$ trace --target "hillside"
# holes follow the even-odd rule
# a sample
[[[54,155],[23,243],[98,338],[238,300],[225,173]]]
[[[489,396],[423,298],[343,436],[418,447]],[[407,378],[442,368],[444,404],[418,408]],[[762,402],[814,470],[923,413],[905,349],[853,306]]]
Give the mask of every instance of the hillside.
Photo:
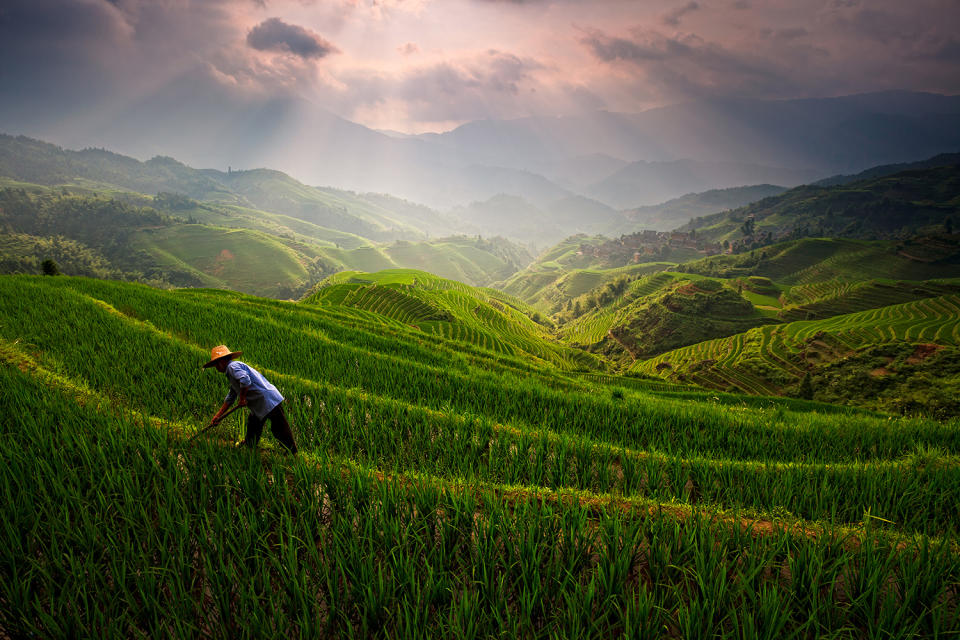
[[[550,328],[538,324],[540,315],[518,300],[496,290],[475,288],[456,281],[444,279],[423,271],[409,270],[386,270],[375,273],[344,271],[326,279],[302,301],[309,304],[360,309],[373,312],[424,332],[473,345],[493,352],[530,358],[564,368],[577,367],[595,369],[600,367],[600,361],[579,350],[567,348],[554,343]]]
[[[215,628],[232,635],[289,628],[274,613],[294,610],[302,635],[372,636],[387,628],[411,637],[429,628],[442,636],[496,636],[507,626],[515,636],[609,637],[623,633],[648,637],[736,632],[747,619],[765,631],[838,635],[907,627],[921,637],[958,631],[953,599],[960,569],[956,548],[960,439],[955,425],[886,416],[820,403],[689,390],[639,379],[574,377],[532,358],[507,356],[424,332],[372,312],[338,305],[294,304],[211,290],[160,291],[137,285],[63,277],[0,276],[0,409],[0,488],[7,497],[0,562],[0,629],[11,637],[89,635],[201,636]],[[281,457],[267,434],[259,455],[229,447],[242,428],[234,417],[192,442],[223,398],[222,376],[199,368],[221,342],[237,349],[281,389],[300,449],[296,458]]]
[[[301,219],[319,226],[376,240],[391,240],[399,238],[421,238],[428,234],[443,235],[455,231],[450,222],[438,213],[402,200],[381,195],[365,195],[333,189],[321,189],[306,185],[281,172],[262,169],[247,171],[196,170],[170,157],[156,157],[144,162],[102,149],[67,150],[35,139],[0,134],[0,177],[48,186],[63,185],[105,192],[116,191],[153,195],[161,192],[181,194],[199,201],[242,206]]]
[[[400,242],[379,247],[363,237],[314,225],[310,222],[239,206],[195,201],[184,196],[162,192],[153,197],[132,193],[101,192],[84,188],[49,187],[0,179],[0,242],[5,249],[0,267],[2,273],[39,273],[39,264],[46,259],[55,259],[65,274],[117,278],[170,286],[207,286],[283,298],[298,298],[323,277],[344,269],[426,268],[442,276],[456,278],[474,285],[484,285],[509,276],[534,258],[525,249],[501,238],[453,237],[418,243]]]
[[[720,280],[665,272],[643,277],[621,286],[609,286],[573,302],[574,311],[570,320],[562,326],[560,334],[564,341],[615,357],[627,356],[632,361],[709,339],[736,334],[755,326],[777,322],[762,313],[732,285]],[[587,311],[581,315],[578,311],[582,308]]]
[[[634,279],[647,274],[676,268],[676,262],[644,262],[621,267],[609,267],[586,252],[580,251],[582,246],[599,246],[606,242],[605,238],[572,237],[553,247],[524,269],[519,271],[506,280],[494,285],[507,293],[515,296],[545,314],[554,315],[568,307],[572,307],[574,300],[583,296],[594,289],[623,278]]]
[[[793,186],[810,182],[823,175],[815,170],[786,169],[741,162],[720,161],[714,162],[686,159],[669,161],[642,161],[631,163],[593,185],[586,191],[589,196],[612,206],[626,209],[652,205],[672,199],[684,194],[737,187],[742,185],[771,184]]]
[[[768,235],[778,238],[789,234],[874,239],[892,238],[905,239],[918,234],[943,231],[945,226],[952,225],[960,212],[960,164],[907,171],[835,186],[805,185],[734,210],[695,219],[683,227],[682,231],[696,230],[699,236],[715,241],[742,241],[745,235],[751,235],[754,242]],[[746,234],[743,228],[748,219],[753,219],[753,234]]]
[[[204,172],[262,210],[278,212],[324,227],[340,230],[378,241],[387,241],[400,238],[415,239],[430,235],[448,235],[458,230],[455,222],[428,208],[384,195],[369,196],[330,188],[317,188],[308,186],[279,171],[259,169],[246,171],[234,171],[227,173],[210,170]]]
[[[849,282],[877,279],[925,280],[940,278],[960,277],[960,237],[940,234],[932,237],[917,237],[903,242],[865,241],[836,238],[807,238],[779,243],[742,254],[713,256],[684,264],[679,270],[697,274],[725,277],[761,276],[787,284],[806,284],[837,279]]]
[[[928,159],[911,162],[881,165],[867,169],[859,173],[851,175],[837,175],[817,181],[815,184],[819,186],[830,186],[846,184],[887,176],[911,170],[960,165],[960,153],[943,153]]]
[[[659,204],[636,207],[623,212],[625,223],[618,227],[609,227],[606,235],[617,235],[634,232],[640,229],[652,229],[662,231],[669,231],[687,224],[691,219],[743,206],[756,201],[783,193],[787,188],[767,184],[711,190],[698,193],[691,193]]]
[[[799,321],[779,326],[769,326],[675,350],[635,364],[633,370],[674,380],[690,381],[703,386],[761,394],[786,393],[835,402],[848,402],[892,411],[921,412],[942,416],[960,416],[960,406],[957,402],[960,378],[960,297],[956,293],[817,320]]]

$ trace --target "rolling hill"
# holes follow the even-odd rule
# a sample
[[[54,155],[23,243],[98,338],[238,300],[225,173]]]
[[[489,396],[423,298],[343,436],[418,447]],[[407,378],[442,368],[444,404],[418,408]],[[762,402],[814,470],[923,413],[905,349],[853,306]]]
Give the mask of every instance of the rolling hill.
[[[281,172],[262,169],[230,172],[194,169],[169,157],[156,157],[145,162],[101,149],[68,150],[31,138],[0,134],[0,175],[18,181],[50,186],[60,185],[83,188],[101,193],[115,191],[152,195],[163,192],[181,194],[203,202],[242,206],[301,219],[319,226],[376,240],[390,240],[400,238],[424,238],[427,234],[444,235],[453,231],[450,221],[437,213],[402,200],[382,195],[365,196],[335,189],[322,189],[306,185]]]
[[[509,276],[533,259],[527,250],[504,239],[458,236],[412,243],[404,241],[378,246],[364,237],[315,225],[307,221],[236,205],[196,201],[184,196],[162,192],[152,197],[130,192],[101,192],[85,187],[52,187],[0,179],[0,238],[5,250],[0,268],[5,272],[39,273],[39,263],[48,258],[56,259],[64,273],[119,278],[170,286],[202,286],[224,288],[283,298],[299,297],[324,276],[345,269],[376,270],[401,267],[422,268],[475,285],[485,285]]]
[[[748,218],[753,218],[756,236],[768,233],[776,237],[793,232],[803,235],[842,237],[867,239],[904,238],[934,230],[940,231],[960,213],[960,165],[948,165],[907,171],[835,186],[806,185],[734,210],[694,219],[679,230],[695,230],[699,236],[715,241],[742,239],[745,234],[741,228]]]
[[[565,368],[577,367],[595,369],[600,367],[599,360],[579,350],[564,347],[554,342],[550,328],[539,324],[540,315],[520,301],[494,289],[479,289],[421,271],[411,270],[387,270],[374,273],[344,271],[326,279],[302,301],[307,304],[354,308],[373,312],[419,330],[494,352],[546,362]]]
[[[611,267],[582,251],[582,246],[598,246],[608,241],[604,237],[574,236],[559,243],[545,252],[532,263],[506,280],[495,284],[500,289],[519,298],[542,313],[553,315],[572,304],[574,299],[583,296],[593,289],[622,278],[636,278],[643,275],[675,268],[676,262],[653,262],[632,264],[620,267]]]
[[[700,274],[725,277],[762,276],[787,284],[806,284],[840,278],[847,282],[875,279],[925,280],[960,276],[960,264],[957,259],[960,254],[960,239],[942,234],[935,237],[921,237],[902,242],[866,241],[837,238],[807,238],[779,243],[742,254],[714,256],[684,264],[679,270]],[[945,249],[932,255],[931,247]],[[910,247],[915,246],[918,256],[912,256]]]
[[[607,229],[607,235],[618,235],[622,233],[631,233],[641,229],[651,229],[663,231],[673,230],[688,223],[694,218],[721,212],[728,209],[737,208],[762,199],[783,193],[787,188],[765,184],[750,186],[708,190],[700,193],[692,193],[658,204],[638,207],[624,211],[625,224]]]
[[[625,283],[621,290],[613,286],[607,287],[609,294],[606,298],[602,289],[573,302],[574,310],[584,309],[584,314],[573,312],[571,320],[563,325],[560,334],[564,341],[615,357],[625,355],[630,359],[647,358],[658,353],[709,339],[738,333],[755,326],[777,322],[759,310],[730,283],[715,279],[662,272]]]
[[[678,349],[635,364],[633,371],[693,382],[705,386],[767,395],[787,392],[838,402],[848,401],[895,411],[922,411],[944,416],[960,415],[957,391],[960,387],[960,297],[950,294],[818,320],[792,322],[785,325],[755,328],[739,334]]]

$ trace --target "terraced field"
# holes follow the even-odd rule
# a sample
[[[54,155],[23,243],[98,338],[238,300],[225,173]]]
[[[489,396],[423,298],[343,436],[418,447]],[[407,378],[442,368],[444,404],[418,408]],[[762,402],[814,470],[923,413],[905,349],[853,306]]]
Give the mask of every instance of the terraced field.
[[[564,368],[583,367],[596,369],[601,365],[596,358],[586,353],[557,344],[548,329],[532,320],[535,312],[523,303],[506,294],[490,289],[477,288],[420,271],[393,269],[375,273],[341,272],[323,281],[316,291],[305,299],[305,303],[363,309],[397,321],[421,331],[497,353],[531,357]]]
[[[953,425],[793,400],[744,398],[612,377],[573,376],[529,357],[506,356],[408,327],[393,319],[352,307],[287,303],[207,290],[162,291],[92,279],[0,277],[0,491],[5,503],[0,557],[0,634],[12,637],[116,636],[471,637],[702,637],[739,634],[754,637],[948,637],[960,631],[960,556],[955,506],[960,498],[960,431]],[[282,390],[301,451],[294,459],[277,455],[267,435],[262,455],[227,447],[241,427],[233,417],[201,439],[190,441],[221,402],[225,383],[218,373],[200,369],[214,343],[235,347]],[[945,323],[907,322],[904,309],[888,325],[909,336],[943,335]],[[923,314],[957,312],[956,296],[923,301]],[[845,336],[867,328],[848,321]],[[794,323],[798,337],[812,323]]]
[[[608,305],[591,311],[577,318],[563,327],[560,334],[563,339],[571,344],[588,345],[595,344],[601,341],[622,316],[624,307],[629,301],[642,299],[662,289],[679,278],[688,276],[669,272],[662,272],[642,277],[630,283],[627,289],[619,299]],[[690,276],[692,280],[698,276]]]
[[[684,265],[684,269],[691,272],[724,277],[763,276],[785,285],[806,285],[838,279],[847,282],[859,282],[874,279],[921,281],[935,279],[960,277],[960,265],[956,261],[931,263],[910,259],[901,254],[893,242],[864,241],[836,238],[806,238],[765,247],[761,250],[735,255],[715,256]]]
[[[960,296],[951,294],[814,321],[797,321],[784,325],[759,327],[731,337],[708,341],[672,351],[636,364],[634,370],[644,374],[687,379],[697,384],[752,393],[773,394],[794,383],[812,366],[842,359],[865,347],[880,344],[900,342],[960,346]]]
[[[935,281],[921,282],[882,280],[873,280],[857,283],[836,279],[806,285],[798,285],[790,288],[784,299],[789,303],[778,313],[779,317],[785,320],[819,319],[908,302],[921,299],[945,295],[960,292],[960,285],[950,281]]]
[[[777,322],[772,317],[776,312],[767,307],[757,306],[756,298],[766,303],[768,296],[754,294],[752,300],[745,289],[740,293],[732,281],[713,279],[698,275],[663,272],[641,278],[629,284],[625,292],[610,303],[597,307],[561,326],[559,336],[568,344],[606,349],[613,340],[635,360],[714,337],[732,335],[754,326]]]
[[[636,278],[649,274],[664,271],[676,267],[675,262],[654,262],[635,264],[622,267],[604,269],[600,268],[588,268],[591,259],[587,258],[580,260],[567,256],[567,260],[562,263],[546,259],[568,245],[562,243],[541,257],[533,264],[511,276],[508,280],[495,284],[498,288],[522,300],[543,313],[551,314],[561,309],[567,302],[585,294],[591,290],[622,277]],[[577,266],[582,262],[583,266]]]

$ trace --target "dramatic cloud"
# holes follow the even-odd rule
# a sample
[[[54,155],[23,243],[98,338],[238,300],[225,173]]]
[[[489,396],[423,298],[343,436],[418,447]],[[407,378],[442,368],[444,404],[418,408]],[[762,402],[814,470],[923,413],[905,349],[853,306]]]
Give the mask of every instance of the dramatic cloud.
[[[301,100],[369,125],[409,132],[454,126],[470,119],[578,112],[600,108],[627,113],[699,97],[760,98],[815,97],[894,89],[960,93],[960,42],[954,26],[960,22],[960,5],[950,0],[659,0],[245,0],[1,0],[0,11],[0,78],[5,96],[0,102],[0,130],[42,135],[54,128],[79,134],[110,126],[117,112],[136,113],[145,104],[182,105],[181,120],[251,101]]]
[[[259,24],[250,31],[246,40],[248,45],[255,49],[263,51],[286,51],[305,59],[318,59],[339,51],[336,47],[316,34],[300,26],[288,24],[277,18],[270,18]]]

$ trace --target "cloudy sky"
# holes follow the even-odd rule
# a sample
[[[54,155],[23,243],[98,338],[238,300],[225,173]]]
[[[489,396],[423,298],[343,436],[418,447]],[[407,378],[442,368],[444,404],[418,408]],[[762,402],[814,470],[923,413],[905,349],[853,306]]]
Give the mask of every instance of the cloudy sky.
[[[891,89],[907,89],[953,94],[960,92],[960,1],[939,0],[515,0],[3,0],[0,13],[0,132],[38,134],[57,126],[102,126],[121,112],[147,102],[201,110],[265,100],[288,100],[317,106],[369,127],[407,132],[443,131],[470,120],[575,113],[600,109],[628,112],[699,98],[719,96],[770,98],[821,97]]]

